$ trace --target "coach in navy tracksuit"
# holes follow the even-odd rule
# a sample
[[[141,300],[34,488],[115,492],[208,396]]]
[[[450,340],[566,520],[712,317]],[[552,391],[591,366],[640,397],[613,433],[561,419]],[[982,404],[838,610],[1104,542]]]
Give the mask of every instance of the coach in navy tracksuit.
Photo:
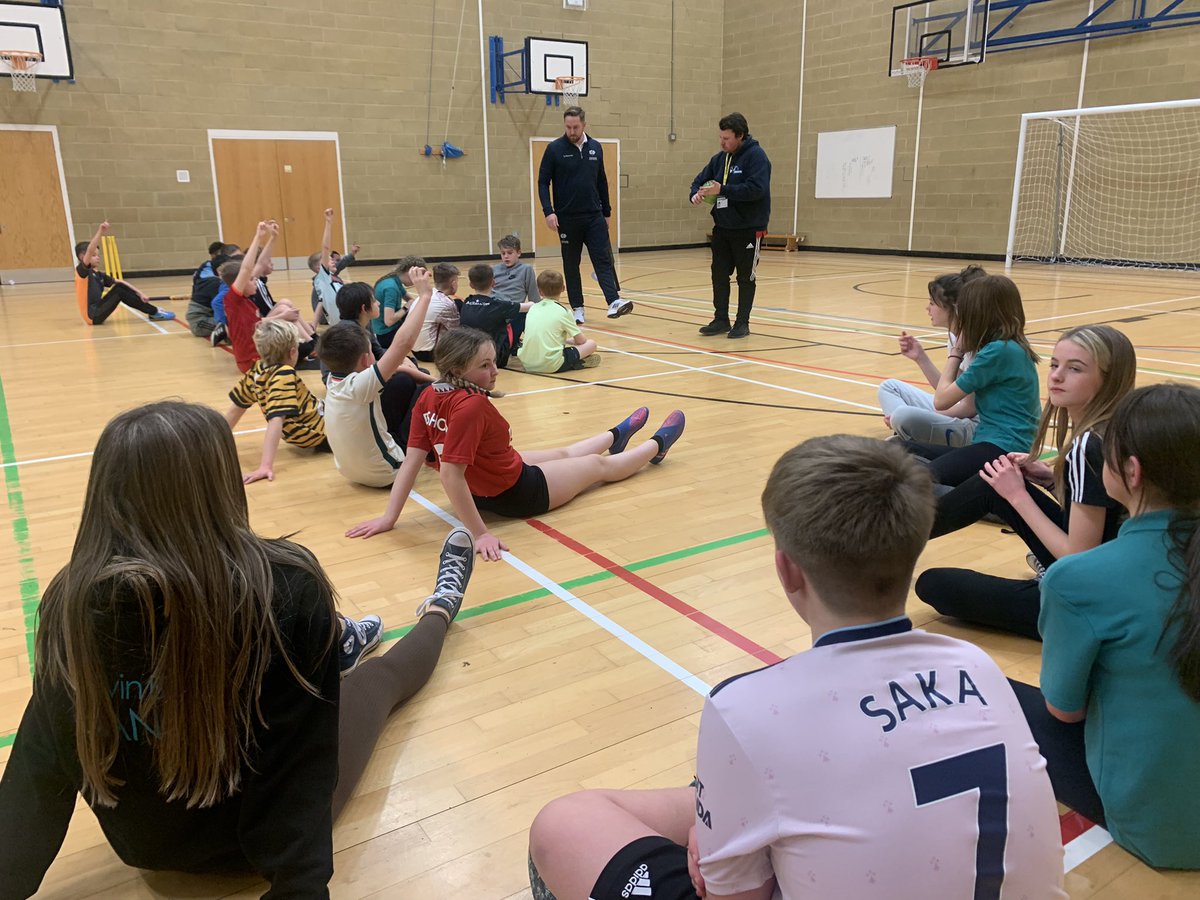
[[[714,320],[699,329],[703,336],[727,333],[729,338],[740,338],[749,335],[748,324],[756,289],[755,279],[762,239],[765,235],[770,213],[770,186],[771,164],[765,152],[749,133],[746,118],[736,111],[719,120],[719,137],[721,149],[695,178],[690,189],[691,203],[698,204],[714,194],[711,274],[713,286]],[[730,275],[737,270],[738,302],[736,318],[731,328],[729,315]],[[708,181],[716,182],[712,187],[702,187]]]
[[[633,310],[633,302],[620,298],[607,225],[611,211],[601,143],[587,137],[584,111],[577,106],[567,107],[563,115],[565,134],[548,145],[541,161],[538,182],[539,195],[547,225],[559,234],[567,293],[577,322],[584,322],[584,300],[579,267],[583,246],[586,246],[599,283],[608,304],[608,318],[615,318]],[[553,183],[553,204],[550,196]]]

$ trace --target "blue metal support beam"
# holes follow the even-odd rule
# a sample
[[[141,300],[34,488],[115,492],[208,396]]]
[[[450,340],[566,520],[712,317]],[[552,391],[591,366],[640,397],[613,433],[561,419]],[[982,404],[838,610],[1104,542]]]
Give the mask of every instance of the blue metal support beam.
[[[1200,24],[1200,3],[1195,0],[1131,0],[1127,15],[1115,9],[1118,0],[1103,0],[1090,15],[1081,14],[1078,24],[1068,27],[1002,35],[1002,31],[1015,24],[1019,28],[1019,18],[1026,10],[1056,0],[993,0],[990,5],[993,18],[989,25],[987,48],[988,53],[1067,43],[1096,38],[1113,37]],[[976,6],[982,5],[983,0],[976,0]]]

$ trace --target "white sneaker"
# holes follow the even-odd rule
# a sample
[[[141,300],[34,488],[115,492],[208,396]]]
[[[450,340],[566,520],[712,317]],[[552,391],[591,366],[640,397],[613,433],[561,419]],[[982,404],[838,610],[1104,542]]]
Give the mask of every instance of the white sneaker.
[[[577,324],[585,324],[585,313],[583,307],[575,307],[573,310],[574,319]]]
[[[618,298],[608,305],[607,318],[616,318],[632,311],[634,307],[634,303],[629,299]]]

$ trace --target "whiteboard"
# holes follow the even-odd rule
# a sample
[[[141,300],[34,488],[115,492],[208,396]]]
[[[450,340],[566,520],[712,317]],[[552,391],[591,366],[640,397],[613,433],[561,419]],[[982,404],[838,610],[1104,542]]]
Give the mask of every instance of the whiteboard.
[[[891,198],[896,126],[878,128],[818,133],[815,198]]]

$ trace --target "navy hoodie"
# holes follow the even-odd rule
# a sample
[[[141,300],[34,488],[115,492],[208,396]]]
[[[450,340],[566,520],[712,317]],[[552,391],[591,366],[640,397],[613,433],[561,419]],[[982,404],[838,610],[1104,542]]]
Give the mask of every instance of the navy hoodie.
[[[752,136],[748,134],[741,146],[731,155],[721,151],[714,155],[703,170],[694,179],[688,197],[692,197],[704,183],[711,180],[723,184],[719,197],[728,198],[728,205],[722,209],[715,203],[711,211],[715,227],[729,229],[743,229],[766,230],[770,214],[770,186],[771,164],[765,152]],[[727,158],[729,162],[728,179],[725,174]]]

